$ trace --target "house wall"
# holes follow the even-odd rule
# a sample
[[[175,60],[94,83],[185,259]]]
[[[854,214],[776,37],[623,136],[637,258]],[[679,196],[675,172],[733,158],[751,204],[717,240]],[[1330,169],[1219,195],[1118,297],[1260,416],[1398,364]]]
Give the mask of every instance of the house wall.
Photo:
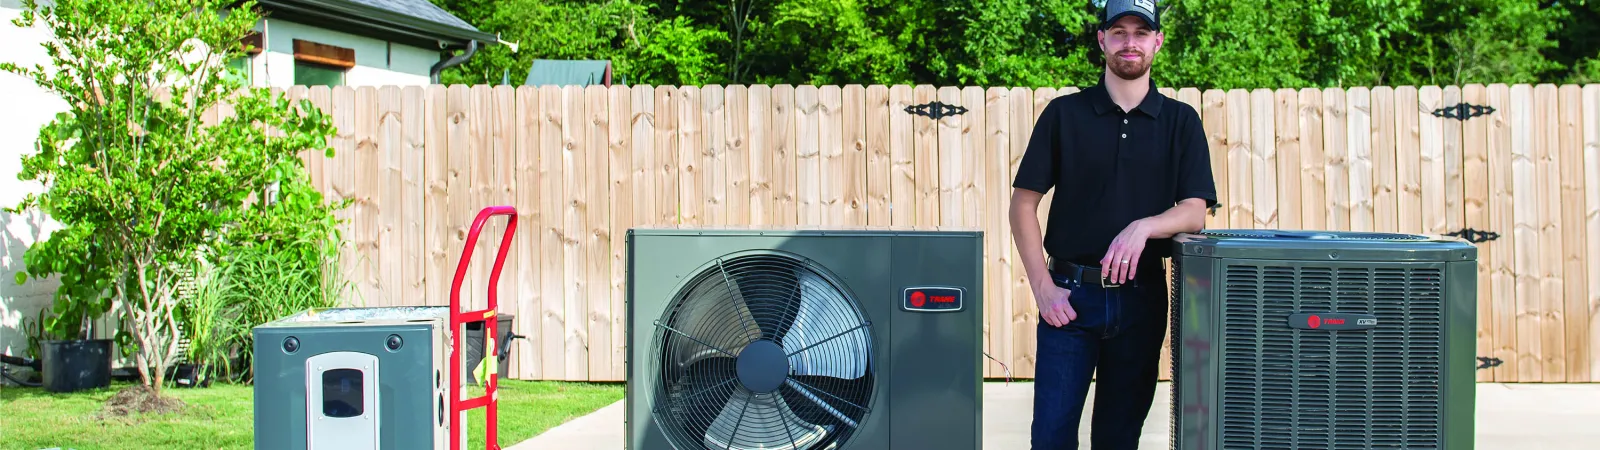
[[[277,19],[268,19],[257,25],[256,31],[263,33],[265,51],[252,59],[253,75],[256,84],[267,86],[285,88],[295,85],[294,73],[293,40],[298,39],[354,49],[357,66],[347,71],[346,84],[351,86],[424,85],[430,83],[429,70],[440,58],[439,51],[401,44],[393,44],[382,40],[320,28]]]
[[[385,41],[278,20],[265,20],[255,28],[264,33],[266,52],[253,58],[254,82],[259,85],[286,87],[293,86],[293,39],[302,39],[355,50],[357,66],[347,73],[346,85],[424,85],[429,83],[429,67],[440,59],[437,51],[400,44],[391,45]],[[0,353],[18,356],[26,355],[27,340],[22,331],[23,318],[33,318],[49,304],[58,284],[52,280],[30,280],[21,286],[15,283],[16,274],[25,270],[23,255],[29,246],[46,238],[59,225],[38,213],[16,215],[0,211],[0,291]],[[0,93],[11,107],[0,108],[0,206],[13,207],[28,194],[41,192],[39,183],[17,180],[21,157],[32,151],[39,128],[49,122],[54,115],[66,109],[66,103],[24,78],[0,71]],[[23,8],[21,0],[0,0],[0,60],[26,65],[48,64],[49,60],[41,44],[49,38],[49,32],[41,27],[20,28],[13,24]]]
[[[21,285],[16,284],[15,275],[24,269],[23,254],[30,245],[47,237],[57,224],[37,213],[16,215],[0,211],[0,246],[4,252],[0,257],[0,353],[18,356],[26,355],[27,339],[21,332],[22,318],[35,316],[41,308],[47,307],[58,283],[49,280],[39,281],[31,280]],[[39,129],[57,113],[65,110],[66,104],[57,97],[35,86],[31,81],[7,72],[0,72],[0,93],[12,107],[0,108],[0,207],[13,207],[28,194],[42,192],[38,183],[18,180],[21,157],[32,150]],[[0,0],[0,43],[0,60],[14,62],[20,65],[46,64],[49,59],[41,45],[50,35],[42,28],[19,28],[12,23],[21,13],[21,0]]]

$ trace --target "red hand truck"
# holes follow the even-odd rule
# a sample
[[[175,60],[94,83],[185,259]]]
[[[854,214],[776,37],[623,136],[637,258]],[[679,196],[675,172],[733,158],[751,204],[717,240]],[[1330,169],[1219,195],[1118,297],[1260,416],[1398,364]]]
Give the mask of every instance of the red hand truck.
[[[497,347],[506,344],[498,341],[498,322],[495,318],[497,307],[497,285],[517,224],[516,209],[511,206],[491,206],[481,210],[473,222],[454,276],[450,293],[450,320],[452,345],[450,359],[451,400],[450,405],[451,424],[450,435],[450,450],[462,450],[463,412],[483,406],[486,410],[486,450],[500,450],[497,440],[497,381],[498,369],[487,371],[486,393],[482,396],[469,399],[462,399],[462,335],[466,322],[485,321],[485,338],[494,339]],[[508,216],[506,228],[490,275],[486,309],[461,312],[460,289],[482,227],[489,218],[498,215]],[[497,361],[492,353],[500,349],[485,347],[482,361]]]

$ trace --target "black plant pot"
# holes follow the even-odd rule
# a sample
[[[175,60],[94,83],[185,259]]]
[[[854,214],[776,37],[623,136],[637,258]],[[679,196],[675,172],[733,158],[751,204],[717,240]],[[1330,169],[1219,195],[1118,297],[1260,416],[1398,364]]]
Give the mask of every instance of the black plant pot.
[[[96,340],[50,340],[41,343],[42,381],[43,388],[47,391],[61,393],[109,387],[112,361],[112,339],[98,339]]]
[[[193,364],[178,364],[175,369],[171,379],[175,386],[182,388],[206,388],[210,387],[213,377],[206,374],[206,369],[210,366],[200,366]]]

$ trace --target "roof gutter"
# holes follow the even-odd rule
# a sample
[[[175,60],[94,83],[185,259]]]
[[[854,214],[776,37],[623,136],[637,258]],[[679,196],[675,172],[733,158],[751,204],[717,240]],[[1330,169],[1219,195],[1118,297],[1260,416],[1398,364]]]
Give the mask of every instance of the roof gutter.
[[[430,67],[430,80],[431,84],[441,84],[441,74],[444,69],[458,65],[463,63],[470,59],[477,51],[480,43],[476,40],[470,40],[464,53],[452,57],[441,61]]]

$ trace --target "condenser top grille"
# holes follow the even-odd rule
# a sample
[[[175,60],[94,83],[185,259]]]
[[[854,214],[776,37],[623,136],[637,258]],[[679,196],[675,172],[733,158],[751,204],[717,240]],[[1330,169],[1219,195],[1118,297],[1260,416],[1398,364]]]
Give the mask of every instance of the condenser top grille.
[[[1296,231],[1263,229],[1259,230],[1251,229],[1227,229],[1225,230],[1208,230],[1198,233],[1206,236],[1240,238],[1271,239],[1302,239],[1327,240],[1393,241],[1421,241],[1430,240],[1429,236],[1413,234],[1374,232],[1331,231]]]
[[[631,235],[646,236],[755,236],[788,237],[849,236],[860,236],[871,237],[913,235],[920,238],[939,236],[946,236],[960,238],[969,238],[984,230],[969,226],[916,225],[830,225],[826,226],[810,224],[790,225],[769,224],[757,225],[728,224],[724,225],[696,225],[664,225],[652,227],[632,228],[627,232]]]
[[[1181,254],[1208,257],[1271,260],[1401,262],[1440,262],[1473,260],[1477,257],[1475,247],[1464,240],[1455,237],[1399,233],[1344,231],[1245,229],[1218,229],[1180,235],[1174,239]]]

